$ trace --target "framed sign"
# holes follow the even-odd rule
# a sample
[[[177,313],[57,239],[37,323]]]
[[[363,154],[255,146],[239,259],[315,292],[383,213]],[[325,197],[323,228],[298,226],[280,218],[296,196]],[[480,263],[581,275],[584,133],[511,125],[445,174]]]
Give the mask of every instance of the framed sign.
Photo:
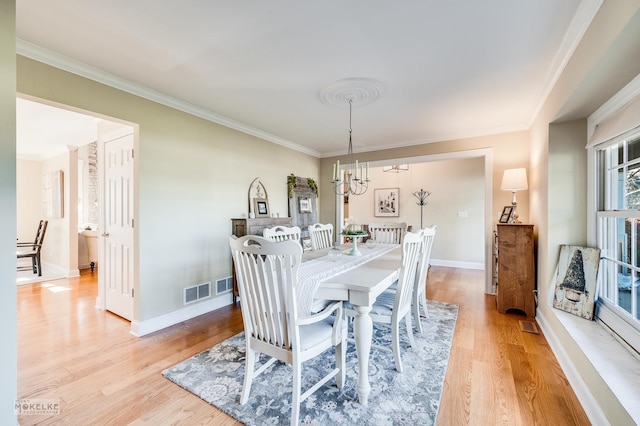
[[[268,203],[266,199],[256,198],[254,198],[254,206],[255,216],[258,217],[269,217],[269,212]]]
[[[374,190],[374,202],[375,216],[382,217],[399,217],[399,188],[383,188]]]
[[[510,220],[513,213],[513,207],[512,205],[510,206],[505,206],[499,219],[499,223],[509,223]]]
[[[300,199],[299,197],[299,209],[300,213],[312,213],[312,207],[310,198],[305,197],[301,197]]]

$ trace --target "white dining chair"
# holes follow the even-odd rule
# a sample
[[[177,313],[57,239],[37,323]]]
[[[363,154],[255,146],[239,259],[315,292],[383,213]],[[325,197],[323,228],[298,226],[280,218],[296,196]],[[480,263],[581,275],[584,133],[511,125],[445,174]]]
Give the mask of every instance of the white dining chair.
[[[377,242],[384,243],[390,243],[399,244],[402,242],[404,234],[407,232],[407,224],[403,222],[395,223],[390,222],[386,223],[370,223],[368,226],[368,231],[370,235],[370,238]]]
[[[436,233],[437,225],[432,225],[432,226],[423,230],[423,244],[418,266],[418,271],[413,291],[412,304],[413,314],[417,332],[422,333],[423,331],[420,319],[420,306],[422,306],[425,316],[425,318],[429,318],[426,296],[426,282],[428,274],[430,260],[433,243]]]
[[[263,237],[273,241],[279,242],[289,240],[293,240],[300,244],[301,238],[301,228],[297,226],[289,227],[279,225],[271,228],[265,228],[263,231]]]
[[[402,243],[402,259],[397,286],[395,290],[387,290],[378,296],[369,314],[373,322],[385,324],[390,326],[392,335],[392,348],[372,345],[379,349],[392,352],[394,357],[397,372],[403,372],[399,343],[400,337],[400,323],[404,318],[410,346],[415,346],[412,329],[411,319],[412,315],[411,306],[414,285],[418,269],[417,267],[423,244],[423,230],[415,233],[410,232],[405,233]],[[347,317],[355,317],[356,313],[352,305],[346,302],[345,309]]]
[[[248,400],[253,379],[266,370],[277,360],[291,365],[293,370],[293,389],[291,407],[291,425],[299,425],[300,403],[335,376],[338,389],[342,388],[345,382],[346,332],[344,325],[342,302],[333,302],[319,313],[312,314],[308,309],[305,313],[301,306],[311,307],[313,294],[309,289],[315,283],[298,281],[298,269],[301,262],[302,247],[294,241],[275,242],[258,236],[247,235],[239,238],[230,237],[229,241],[238,282],[246,344],[245,373],[240,404],[245,404]],[[302,363],[319,355],[335,346],[335,368],[301,394]],[[263,353],[272,358],[255,370],[256,353]]]
[[[326,224],[316,223],[308,227],[309,237],[310,237],[312,249],[315,250],[332,247],[333,243],[333,224]]]

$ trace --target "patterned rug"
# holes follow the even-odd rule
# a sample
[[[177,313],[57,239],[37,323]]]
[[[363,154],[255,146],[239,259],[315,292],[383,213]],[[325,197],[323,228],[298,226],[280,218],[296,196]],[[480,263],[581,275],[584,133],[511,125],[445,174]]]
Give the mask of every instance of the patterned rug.
[[[409,348],[406,333],[401,330],[401,353],[404,369],[403,374],[396,371],[392,353],[371,348],[369,375],[372,388],[368,406],[364,407],[356,401],[357,362],[354,344],[348,343],[346,383],[342,390],[336,387],[335,380],[331,380],[302,403],[300,418],[303,425],[430,425],[435,424],[459,306],[428,300],[429,319],[422,318],[423,334],[414,333],[416,345]],[[292,372],[290,365],[277,362],[253,381],[249,401],[244,406],[238,403],[243,384],[245,344],[244,334],[240,333],[211,348],[164,371],[163,376],[247,425],[288,425],[290,421]],[[304,377],[319,378],[334,367],[334,352],[330,349],[322,355],[303,364],[303,393],[310,385]],[[374,343],[390,347],[390,333],[383,325],[374,325]],[[267,358],[261,355],[260,364]]]

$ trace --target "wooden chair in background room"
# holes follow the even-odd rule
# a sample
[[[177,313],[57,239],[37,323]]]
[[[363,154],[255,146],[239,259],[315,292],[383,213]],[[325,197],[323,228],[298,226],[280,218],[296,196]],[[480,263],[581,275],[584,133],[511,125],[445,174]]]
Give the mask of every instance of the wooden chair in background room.
[[[264,237],[272,241],[280,242],[288,240],[293,240],[300,244],[301,244],[301,228],[297,226],[290,227],[282,226],[276,226],[271,228],[265,228],[263,231],[263,237]]]
[[[247,235],[236,239],[229,238],[238,283],[246,343],[245,373],[240,405],[248,401],[253,378],[266,371],[277,359],[293,366],[293,389],[291,405],[291,425],[299,425],[300,403],[331,379],[336,376],[337,387],[342,388],[345,382],[346,344],[346,332],[344,324],[342,301],[333,302],[322,311],[311,315],[310,308],[313,302],[313,281],[298,281],[297,276],[302,254],[302,247],[294,241],[275,242],[258,236]],[[302,363],[319,355],[335,346],[336,367],[301,395]],[[256,353],[263,353],[272,358],[255,370]]]
[[[31,258],[32,266],[17,266],[18,271],[25,270],[32,270],[35,275],[42,276],[41,254],[41,250],[48,223],[48,220],[40,220],[35,238],[33,242],[17,242],[17,259]]]
[[[384,243],[390,243],[399,244],[403,241],[403,237],[407,230],[407,224],[403,222],[399,223],[392,223],[388,222],[386,223],[370,223],[368,226],[368,231],[370,235],[370,238],[377,242]]]
[[[411,321],[412,313],[411,306],[413,291],[418,270],[417,266],[420,259],[423,243],[423,230],[416,233],[405,233],[402,243],[402,260],[397,287],[393,290],[387,290],[378,296],[370,312],[370,316],[373,322],[390,325],[392,336],[392,347],[390,348],[372,345],[379,349],[392,352],[395,360],[396,369],[399,373],[403,371],[399,344],[400,336],[400,323],[404,318],[410,346],[415,346]],[[357,315],[351,304],[345,302],[345,312],[351,318]]]
[[[329,248],[333,246],[333,224],[326,224],[316,223],[308,227],[308,230],[311,242],[312,250],[317,250],[325,248]]]
[[[428,272],[430,265],[429,265],[433,243],[438,225],[434,225],[423,230],[423,246],[418,265],[418,271],[416,275],[416,282],[413,290],[412,305],[414,320],[417,332],[422,333],[423,331],[420,319],[420,306],[422,306],[426,318],[429,317],[427,306],[426,293],[426,283]]]

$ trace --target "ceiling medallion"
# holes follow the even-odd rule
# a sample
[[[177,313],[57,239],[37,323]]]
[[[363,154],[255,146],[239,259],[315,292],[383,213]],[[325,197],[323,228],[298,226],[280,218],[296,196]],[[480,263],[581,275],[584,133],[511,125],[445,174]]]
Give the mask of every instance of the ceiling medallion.
[[[379,81],[366,78],[346,78],[330,84],[321,91],[320,96],[321,100],[328,105],[340,107],[352,106],[361,106],[370,104],[376,101],[383,93],[383,86]]]

